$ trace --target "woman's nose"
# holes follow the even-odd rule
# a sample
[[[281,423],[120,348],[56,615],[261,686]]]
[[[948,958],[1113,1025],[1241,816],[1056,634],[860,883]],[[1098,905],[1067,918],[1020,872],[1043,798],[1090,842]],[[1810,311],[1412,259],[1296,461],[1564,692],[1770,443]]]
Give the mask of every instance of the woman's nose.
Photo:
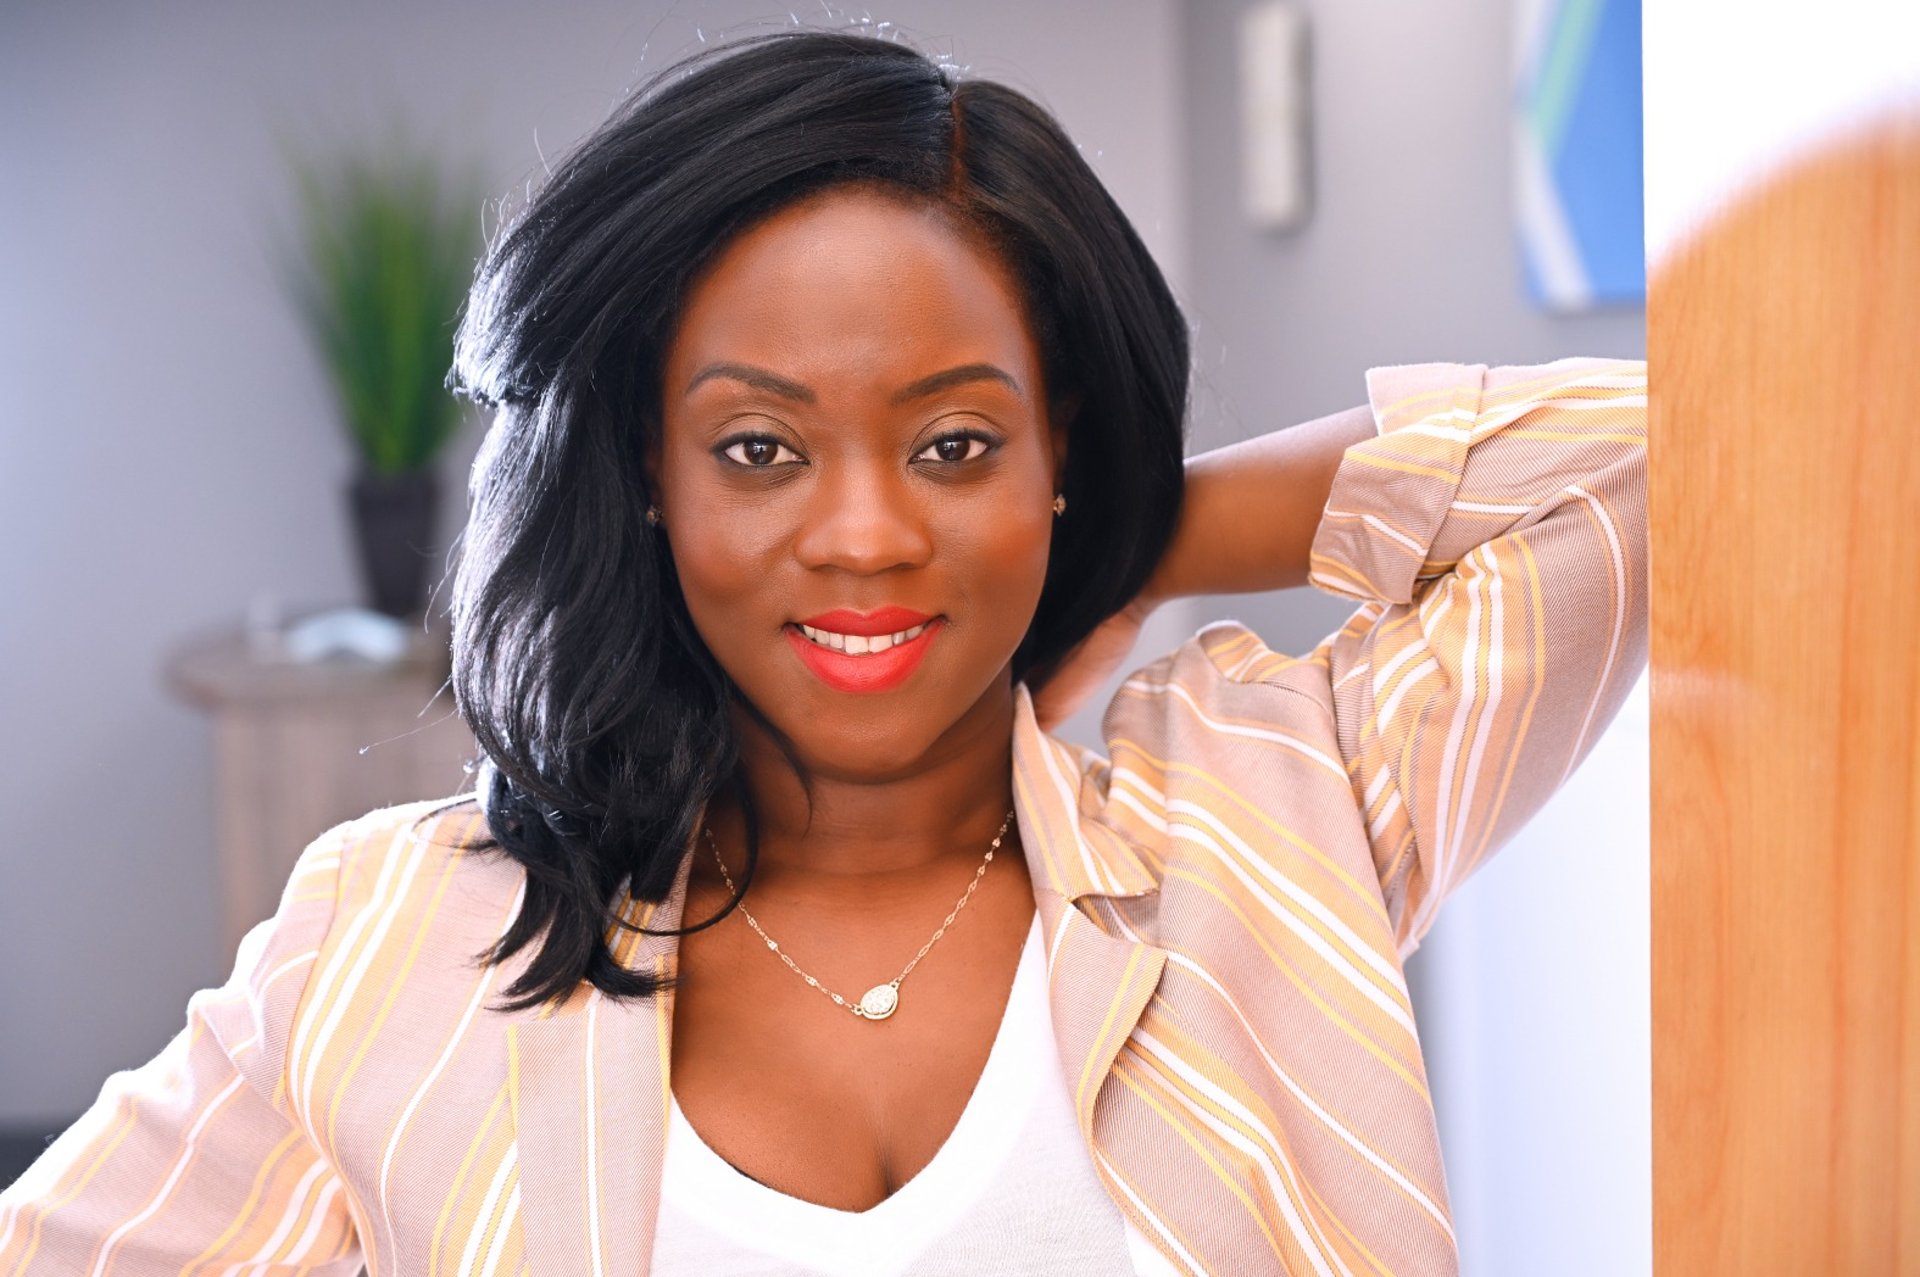
[[[824,466],[810,496],[794,543],[796,558],[807,568],[836,568],[863,575],[926,564],[932,555],[932,543],[923,506],[911,489],[911,476],[889,474],[879,465],[856,465]]]

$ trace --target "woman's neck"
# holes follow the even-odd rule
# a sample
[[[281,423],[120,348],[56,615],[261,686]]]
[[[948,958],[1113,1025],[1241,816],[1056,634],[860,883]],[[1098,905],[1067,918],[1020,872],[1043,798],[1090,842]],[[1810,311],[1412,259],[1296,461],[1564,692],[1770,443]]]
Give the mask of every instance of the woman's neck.
[[[768,883],[843,878],[912,878],[960,859],[978,861],[1013,809],[1011,756],[1014,706],[1010,690],[1000,693],[987,695],[918,759],[887,776],[844,775],[814,764],[811,803],[792,767],[766,728],[744,712],[735,715],[741,736],[741,775],[751,794],[756,817],[759,863],[755,878]],[[724,789],[708,808],[708,820],[728,866],[737,870],[744,860],[745,830],[738,794]],[[1003,847],[1018,837],[1011,823]]]

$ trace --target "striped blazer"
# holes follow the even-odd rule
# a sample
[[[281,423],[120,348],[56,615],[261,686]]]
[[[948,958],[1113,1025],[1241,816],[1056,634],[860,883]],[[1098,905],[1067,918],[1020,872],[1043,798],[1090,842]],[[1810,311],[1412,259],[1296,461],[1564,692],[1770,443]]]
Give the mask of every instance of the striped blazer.
[[[1347,622],[1304,655],[1277,654],[1240,623],[1218,622],[1127,678],[1104,715],[1104,753],[1059,741],[1038,728],[1026,686],[1017,687],[1014,777],[1021,841],[1035,885],[1060,1062],[1094,1166],[1122,1213],[1179,1272],[1444,1275],[1458,1269],[1434,1114],[1401,962],[1431,925],[1441,900],[1511,835],[1582,760],[1647,659],[1646,374],[1641,362],[1575,358],[1531,367],[1421,365],[1373,369],[1366,379],[1379,433],[1344,455],[1312,549],[1312,581],[1359,603]],[[236,1273],[537,1274],[636,1277],[648,1268],[668,1115],[671,997],[621,1005],[584,986],[566,1003],[503,1016],[486,1008],[529,956],[486,970],[469,959],[502,933],[520,904],[523,876],[513,861],[466,850],[483,823],[470,796],[380,810],[327,832],[301,853],[276,915],[247,934],[230,981],[189,1000],[185,1027],[154,1060],[108,1078],[96,1102],[0,1200],[0,1274]],[[608,929],[623,964],[670,973],[676,941]],[[679,922],[686,861],[667,901],[616,901],[626,919],[661,929]]]

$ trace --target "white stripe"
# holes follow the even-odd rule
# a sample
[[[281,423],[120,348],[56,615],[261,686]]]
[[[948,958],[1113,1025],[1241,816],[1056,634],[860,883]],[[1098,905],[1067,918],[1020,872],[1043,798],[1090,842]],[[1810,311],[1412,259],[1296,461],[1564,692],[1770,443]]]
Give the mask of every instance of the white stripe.
[[[1381,788],[1388,782],[1389,774],[1386,768],[1382,767],[1368,784],[1364,792],[1362,803],[1363,810],[1370,810],[1378,796]]]
[[[1406,548],[1415,554],[1424,556],[1426,548],[1412,538],[1400,533],[1375,515],[1368,513],[1336,510],[1329,508],[1323,511],[1323,518],[1339,518],[1358,519]],[[1460,435],[1460,441],[1465,442],[1466,432],[1449,428],[1452,433]]]
[[[296,1269],[311,1266],[300,1262],[308,1257],[317,1243],[321,1229],[329,1223],[328,1209],[333,1200],[342,1191],[343,1183],[338,1176],[333,1176],[326,1183],[308,1219],[306,1230],[288,1253],[278,1262],[263,1268],[263,1273],[269,1274],[281,1272],[289,1264],[296,1265]]]
[[[1060,760],[1056,751],[1064,748],[1043,734],[1038,751],[1059,798],[1066,830],[1090,882],[1102,891],[1118,891],[1118,881],[1107,871],[1107,867],[1093,855],[1079,831],[1077,787],[1070,784],[1060,768]]]
[[[458,1273],[468,1277],[474,1273],[479,1244],[500,1199],[507,1177],[514,1164],[514,1158],[510,1149],[501,1159],[494,1175],[490,1181],[479,1210],[471,1221],[470,1232],[463,1248]],[[598,1194],[592,1191],[595,1186],[591,1177],[588,1185],[590,1202]],[[595,1252],[597,1272],[598,1245],[596,1236]],[[589,1167],[595,1166],[590,1160]]]
[[[1646,407],[1648,398],[1644,394],[1619,396],[1599,400],[1565,395],[1568,390],[1593,383],[1573,382],[1556,386],[1553,393],[1541,398],[1521,400],[1487,412],[1472,429],[1476,440],[1495,434],[1539,409],[1547,407],[1574,412],[1598,412],[1630,407]]]
[[[1527,504],[1499,504],[1456,500],[1450,507],[1455,510],[1467,512],[1524,515],[1532,512],[1535,507]]]
[[[1250,1040],[1268,1067],[1303,1106],[1368,1162],[1417,1201],[1446,1233],[1450,1241],[1454,1240],[1454,1231],[1445,1211],[1426,1194],[1388,1163],[1306,1092],[1265,1046],[1258,1031],[1239,1004],[1211,973],[1181,953],[1169,951],[1169,962],[1188,970],[1212,989],[1241,1022]]]
[[[1316,568],[1310,571],[1309,582],[1332,592],[1356,598],[1368,598],[1362,592],[1366,587],[1357,579],[1349,581],[1330,576],[1320,569]]]
[[[1331,1277],[1336,1266],[1341,1274],[1351,1274],[1317,1226],[1300,1216],[1293,1199],[1301,1190],[1297,1173],[1282,1149],[1270,1152],[1190,1098],[1179,1088],[1168,1087],[1168,1094],[1205,1126],[1260,1165],[1262,1174],[1290,1229],[1317,1273]],[[1138,1026],[1129,1037],[1193,1088],[1271,1138],[1271,1134],[1249,1111]]]
[[[1524,398],[1501,407],[1480,412],[1473,409],[1456,407],[1437,411],[1419,419],[1419,424],[1450,420],[1471,422],[1470,433],[1472,440],[1477,441],[1499,432],[1512,423],[1545,406],[1570,411],[1604,411],[1618,408],[1647,406],[1647,395],[1627,395],[1598,400],[1565,394],[1571,390],[1585,388],[1625,388],[1642,386],[1644,378],[1636,377],[1623,379],[1594,377],[1562,383],[1554,387],[1551,393],[1537,398]],[[1393,432],[1397,434],[1413,430],[1414,422]]]
[[[1488,695],[1485,708],[1480,715],[1468,758],[1461,803],[1456,814],[1456,834],[1452,843],[1461,853],[1449,867],[1450,878],[1456,870],[1463,876],[1471,870],[1465,851],[1471,831],[1467,827],[1468,817],[1476,811],[1473,798],[1484,764],[1486,747],[1504,691],[1506,646],[1504,601],[1505,581],[1496,558],[1489,581],[1488,598],[1492,639],[1488,649]],[[1493,558],[1493,550],[1487,549],[1488,556]]]
[[[312,1010],[295,1025],[295,1041],[289,1052],[290,1064],[306,1060],[305,1076],[296,1091],[297,1104],[311,1131],[318,1132],[312,1126],[312,1095],[325,1042],[343,1017],[347,998],[339,995],[357,976],[348,970],[349,956],[354,952],[357,939],[375,917],[377,903],[387,898],[401,861],[392,850],[407,835],[404,827],[394,830],[381,862],[373,893],[366,907],[356,911],[330,960],[314,977],[315,985],[307,1004],[312,1008],[326,1008],[326,1021],[317,1025]]]
[[[318,950],[311,950],[289,959],[267,977],[257,991],[250,984],[245,991],[253,1021],[256,1026],[264,1025],[266,1018],[262,1003],[264,996],[281,977],[297,966],[313,961],[318,955]],[[257,1026],[254,1033],[234,1046],[228,1053],[230,1058],[237,1062],[241,1052],[256,1047],[263,1030]]]
[[[1614,623],[1601,673],[1561,779],[1563,784],[1576,765],[1601,697],[1608,687],[1625,620],[1626,568],[1618,533],[1604,506],[1596,497],[1577,485],[1569,485],[1566,490],[1586,501],[1597,517],[1606,535],[1611,556],[1617,588],[1614,592]]]
[[[1318,934],[1258,883],[1217,845],[1205,836],[1205,831],[1192,825],[1175,825],[1175,833],[1187,833],[1194,842],[1208,849],[1267,909],[1274,919],[1294,934],[1330,968],[1340,974],[1360,993],[1409,1034],[1417,1033],[1412,1014],[1404,1004],[1397,1003],[1363,975],[1353,964],[1340,955]],[[1399,976],[1394,976],[1391,981],[1405,995]],[[1368,965],[1378,965],[1376,956],[1362,944],[1361,949],[1376,960]]]
[[[337,851],[308,861],[297,863],[295,871],[289,879],[289,883],[297,882],[309,877],[318,876],[336,871],[340,863],[340,857]]]
[[[1378,668],[1372,681],[1374,695],[1376,700],[1391,681],[1394,674],[1400,667],[1426,650],[1424,644],[1416,642],[1408,642],[1402,646],[1386,664]]]
[[[383,1218],[389,1238],[394,1235],[388,1179],[399,1144],[415,1112],[446,1067],[458,1047],[499,969],[498,963],[489,966],[471,998],[453,1034],[428,1074],[410,1098],[393,1130],[383,1154],[378,1184],[378,1192]],[[524,877],[509,908],[507,921],[501,933],[511,928],[524,902],[526,884]]]
[[[1429,674],[1436,672],[1439,668],[1437,661],[1429,656],[1408,673],[1382,708],[1376,719],[1376,728],[1384,728],[1391,722],[1400,704],[1411,688]],[[1376,735],[1386,735],[1383,731]],[[1421,645],[1408,645],[1416,648]]]
[[[1449,729],[1438,772],[1435,816],[1432,828],[1433,846],[1426,849],[1427,889],[1414,913],[1415,935],[1425,932],[1446,890],[1454,826],[1452,781],[1463,746],[1467,722],[1477,701],[1473,691],[1476,686],[1475,667],[1480,658],[1479,619],[1482,611],[1481,584],[1488,579],[1483,573],[1457,577],[1464,582],[1468,603],[1465,637],[1454,682],[1460,693]]]
[[[1116,785],[1123,784],[1137,791],[1143,799],[1158,807],[1164,807],[1165,793],[1148,776],[1124,763],[1114,767],[1110,774],[1109,792]],[[1157,822],[1164,827],[1164,819]]]
[[[1370,662],[1364,661],[1349,670],[1349,671],[1333,684],[1334,691],[1338,689],[1353,678],[1368,671],[1370,667]]]
[[[1133,810],[1152,827],[1163,833],[1168,829],[1168,823],[1163,815],[1148,808],[1136,797],[1122,788],[1116,786],[1109,789],[1109,802],[1121,804]]]
[[[520,1185],[517,1177],[506,1203],[501,1219],[480,1277],[492,1277],[496,1272],[520,1204]]]
[[[56,1148],[63,1154],[93,1149],[124,1114],[118,1103],[104,1103],[110,1091],[118,1087],[124,1090],[129,1079],[119,1072],[109,1076],[103,1086],[100,1097],[29,1166],[9,1187],[6,1194],[15,1197],[15,1205],[7,1209],[6,1227],[0,1234],[0,1254],[4,1252],[28,1203],[38,1203],[52,1197],[61,1177],[69,1168],[71,1157],[50,1155]],[[185,1053],[188,1034],[182,1029],[163,1050],[158,1058]]]
[[[1377,845],[1392,818],[1401,808],[1403,798],[1397,787],[1379,813],[1368,825],[1369,840]],[[1383,765],[1380,775],[1384,777],[1388,773]]]
[[[1079,912],[1070,901],[1064,906],[1059,923],[1050,942],[1046,962],[1050,985],[1056,968],[1058,954],[1071,919],[1070,915]]]
[[[230,1096],[246,1083],[244,1076],[237,1071],[232,1080],[208,1102],[186,1133],[185,1144],[174,1161],[166,1178],[143,1210],[121,1224],[108,1236],[90,1273],[90,1277],[99,1277],[126,1234],[154,1215],[180,1179],[197,1146],[200,1135],[214,1114]]]
[[[1206,1277],[1206,1270],[1195,1257],[1182,1246],[1163,1223],[1132,1190],[1119,1175],[1108,1159],[1098,1149],[1092,1149],[1093,1157],[1105,1174],[1107,1182],[1117,1187],[1166,1244],[1197,1277]]]
[[[1265,728],[1257,728],[1225,723],[1210,716],[1184,687],[1172,681],[1156,685],[1144,679],[1131,679],[1122,686],[1140,693],[1150,695],[1169,692],[1187,704],[1195,715],[1208,727],[1223,734],[1273,742],[1292,748],[1346,782],[1348,778],[1344,768],[1339,762],[1298,736]]]
[[[1393,433],[1397,435],[1408,434],[1415,434],[1464,443],[1470,440],[1471,434],[1468,429],[1440,425],[1436,419],[1422,419],[1402,427]]]
[[[223,1277],[238,1277],[247,1268],[259,1269],[263,1265],[273,1262],[273,1256],[288,1236],[303,1211],[305,1200],[322,1175],[328,1172],[327,1164],[317,1157],[296,1185],[284,1207],[281,1218],[274,1232],[259,1250],[247,1259],[231,1265],[223,1271]]]

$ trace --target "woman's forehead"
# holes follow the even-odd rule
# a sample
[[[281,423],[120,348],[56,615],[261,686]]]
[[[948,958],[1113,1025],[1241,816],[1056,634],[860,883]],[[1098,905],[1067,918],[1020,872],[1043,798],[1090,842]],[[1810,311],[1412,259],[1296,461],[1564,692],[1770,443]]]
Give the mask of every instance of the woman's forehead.
[[[733,239],[688,292],[667,363],[669,395],[683,395],[710,364],[733,363],[765,368],[797,382],[872,383],[875,389],[898,388],[948,368],[977,362],[1005,369],[1027,395],[1037,383],[1037,357],[1017,286],[1002,260],[983,240],[936,206],[856,188],[830,191],[780,210]]]

